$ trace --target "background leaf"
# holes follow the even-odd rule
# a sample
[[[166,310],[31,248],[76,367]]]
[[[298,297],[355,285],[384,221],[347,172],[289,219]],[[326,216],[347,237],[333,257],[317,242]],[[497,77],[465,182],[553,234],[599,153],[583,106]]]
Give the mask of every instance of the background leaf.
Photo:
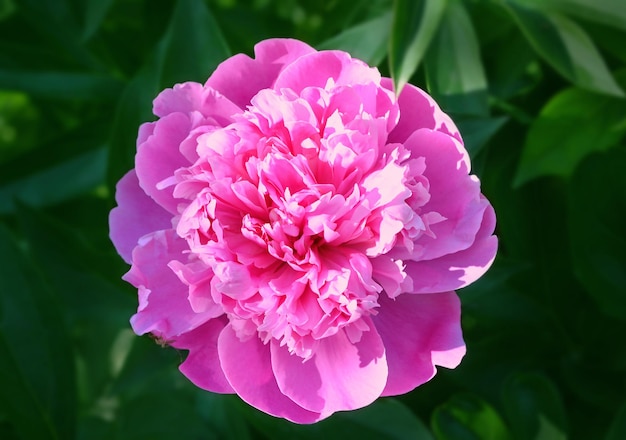
[[[168,28],[146,63],[128,85],[119,103],[112,132],[108,174],[110,187],[128,170],[132,167],[135,150],[135,141],[139,125],[154,118],[151,114],[151,102],[162,88],[172,87],[177,83],[187,81],[204,81],[219,62],[227,58],[229,52],[224,39],[213,17],[202,0],[180,0],[174,9]]]
[[[596,0],[592,1],[584,0],[518,0],[532,5],[536,7],[542,7],[547,9],[559,11],[587,21],[592,21],[619,29],[626,30],[626,13],[623,7],[621,0]]]
[[[618,440],[622,438],[626,435],[626,403],[621,406],[619,410],[616,414],[607,434],[604,440]]]
[[[407,0],[394,0],[392,32],[391,34],[389,56],[390,69],[396,95],[398,95],[414,73],[425,54],[438,27],[445,9],[446,1],[442,0],[421,0],[417,1]]]
[[[464,114],[485,116],[489,114],[488,106],[487,83],[480,55],[479,46],[471,20],[461,0],[450,0],[444,12],[440,25],[427,54],[425,61],[428,89],[444,109],[455,114]]]
[[[573,176],[569,194],[569,230],[572,246],[574,271],[598,305],[606,314],[624,320],[626,316],[626,299],[624,295],[626,288],[626,236],[625,224],[622,217],[619,213],[626,209],[626,178],[623,172],[623,166],[626,161],[626,151],[623,146],[606,153],[594,155],[584,162]],[[602,176],[602,180],[595,177]]]
[[[603,151],[616,145],[626,133],[626,100],[596,94],[578,89],[568,89],[554,96],[541,111],[529,128],[516,177],[515,184],[520,185],[535,177],[549,175],[570,176],[578,164],[590,153]]]
[[[512,429],[515,438],[521,440],[563,440],[567,438],[567,422],[562,400],[556,387],[546,376],[538,373],[525,373],[512,376],[505,386],[503,400]]]
[[[625,93],[614,80],[603,59],[593,42],[582,28],[573,21],[557,13],[528,8],[512,0],[505,3],[507,7],[536,51],[563,76],[580,87],[590,90],[611,95],[623,97]]]
[[[342,50],[348,52],[354,57],[362,60],[373,66],[379,65],[386,55],[391,24],[391,13],[386,13],[377,18],[359,24],[346,30],[332,38],[323,42],[318,47],[319,50]]]
[[[499,415],[493,407],[478,397],[470,394],[458,394],[434,411],[431,422],[433,431],[437,440],[462,440],[466,439],[501,440],[511,439],[511,435]]]
[[[4,226],[0,225],[0,255],[13,257],[0,265],[3,294],[0,298],[0,385],[3,390],[0,400],[2,410],[10,416],[13,429],[23,438],[38,438],[45,439],[72,438],[75,430],[76,408],[75,380],[72,348],[66,329],[66,323],[61,304],[55,293],[17,245],[10,233]]]

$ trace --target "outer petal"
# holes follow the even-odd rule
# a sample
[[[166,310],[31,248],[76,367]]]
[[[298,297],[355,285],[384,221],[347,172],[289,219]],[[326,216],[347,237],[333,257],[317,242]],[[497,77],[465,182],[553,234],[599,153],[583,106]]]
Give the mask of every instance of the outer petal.
[[[454,292],[427,295],[413,295],[403,294],[392,300],[382,295],[379,301],[381,306],[379,314],[371,318],[385,346],[389,371],[387,383],[382,395],[386,396],[406,393],[431,379],[436,373],[435,365],[453,368],[459,364],[465,353],[465,345],[462,336],[460,321],[460,301]]]
[[[498,243],[497,237],[492,235],[495,227],[495,213],[489,204],[483,216],[481,227],[472,246],[467,249],[429,261],[406,261],[406,267],[405,272],[413,279],[413,293],[429,293],[444,292],[464,287],[479,279],[489,268],[495,259]]]
[[[303,55],[316,51],[306,44],[296,40],[286,39],[269,39],[258,43],[255,47],[255,60],[245,55],[239,54],[234,56],[221,63],[204,85],[215,89],[241,108],[246,108],[253,96],[260,90],[266,88],[271,88],[280,72],[288,65]]]
[[[265,412],[278,417],[282,417],[297,423],[313,423],[324,417],[320,413],[308,411],[299,406],[282,393],[279,389],[271,367],[270,352],[269,347],[264,345],[255,335],[242,343],[236,335],[230,323],[224,329],[218,338],[218,351],[224,373],[231,386],[242,399],[251,405]]]
[[[159,188],[158,184],[165,179],[171,177],[177,169],[192,164],[180,153],[180,145],[188,136],[192,128],[192,124],[188,116],[182,113],[172,113],[153,123],[153,132],[138,148],[135,160],[137,174],[141,188],[159,204],[172,213],[177,215],[177,206],[179,201],[172,196],[173,187]]]
[[[110,238],[118,252],[127,263],[131,263],[132,250],[137,245],[139,238],[151,232],[171,228],[171,215],[141,190],[135,171],[131,170],[117,183],[115,197],[118,206],[112,209],[109,215]]]
[[[421,129],[412,134],[404,145],[411,151],[412,157],[424,157],[426,164],[424,175],[429,179],[431,200],[422,207],[423,212],[437,212],[448,220],[432,225],[431,229],[436,238],[423,234],[416,242],[416,260],[428,260],[468,248],[473,242],[480,227],[484,211],[490,203],[480,196],[480,183],[475,176],[469,176],[469,159],[464,148],[457,140],[441,133],[427,129]]]
[[[158,231],[144,237],[133,251],[132,256],[133,266],[123,278],[139,289],[139,307],[137,313],[130,319],[133,330],[138,334],[151,333],[169,340],[193,329],[219,314],[216,309],[210,309],[204,313],[195,313],[190,306],[188,299],[188,287],[184,285],[168,266],[169,262],[173,260],[186,260],[187,256],[183,253],[187,248],[186,242],[178,237],[173,230]]]
[[[420,89],[410,84],[406,84],[403,89],[398,99],[400,110],[400,121],[392,131],[389,136],[389,143],[404,143],[411,135],[415,131],[422,128],[426,128],[438,131],[453,136],[460,141],[462,140],[457,128],[449,116],[442,111],[437,103],[426,93]],[[391,79],[387,78],[382,78],[381,85],[389,90],[393,89]]]
[[[163,90],[153,102],[153,113],[159,117],[163,117],[171,113],[178,112],[189,114],[196,111],[201,113],[204,117],[211,117],[217,121],[222,126],[228,125],[232,121],[230,117],[235,114],[240,113],[244,111],[215,90],[210,88],[206,88],[201,84],[193,82],[185,82],[187,83],[177,84],[171,88]]]
[[[320,340],[313,357],[305,362],[299,357],[289,354],[288,350],[274,341],[271,342],[272,366],[279,387],[284,394],[303,407],[312,411],[330,414],[336,411],[361,408],[371,403],[379,397],[385,386],[388,371],[383,342],[368,318],[362,318],[368,321],[371,330],[362,333],[360,341],[354,343],[350,341],[344,331],[339,331],[336,335]]]
[[[228,382],[222,370],[219,358],[217,344],[219,334],[228,322],[226,317],[210,319],[209,321],[193,330],[182,335],[175,340],[172,344],[174,348],[189,350],[189,353],[185,361],[180,365],[179,369],[189,380],[197,386],[206,390],[218,393],[234,393],[234,391]]]
[[[381,78],[377,69],[368,66],[360,60],[351,58],[349,54],[339,51],[323,51],[306,55],[289,65],[281,72],[274,85],[275,90],[286,88],[292,89],[298,95],[304,88],[311,87],[325,88],[329,80],[333,80],[335,85],[348,85],[378,83]]]

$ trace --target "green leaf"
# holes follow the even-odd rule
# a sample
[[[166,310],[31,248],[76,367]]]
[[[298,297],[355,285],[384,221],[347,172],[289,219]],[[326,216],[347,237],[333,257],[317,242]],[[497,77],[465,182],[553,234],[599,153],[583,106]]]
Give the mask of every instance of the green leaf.
[[[113,189],[120,178],[133,167],[136,150],[136,142],[139,126],[143,123],[154,119],[151,113],[152,107],[151,103],[158,93],[160,86],[160,60],[156,51],[128,85],[124,91],[115,112],[115,116],[109,142],[107,177],[108,186]]]
[[[544,59],[550,65],[568,80],[582,88],[605,94],[623,97],[624,93],[609,71],[602,57],[585,31],[573,21],[556,12],[544,11],[524,6],[513,0],[504,3],[507,9],[512,15],[533,47]]]
[[[16,7],[14,1],[15,0],[1,0],[0,3],[0,21],[1,21],[7,18],[15,11]]]
[[[191,393],[157,388],[153,390],[147,390],[127,402],[119,411],[120,421],[120,432],[124,433],[125,438],[134,439],[157,440],[170,440],[174,438],[195,439],[217,439],[218,437],[211,432],[197,413]],[[137,421],[144,421],[138,424]]]
[[[545,375],[537,373],[518,373],[510,378],[504,386],[503,399],[507,417],[517,440],[565,440],[567,436],[567,421],[562,399],[557,388]]]
[[[227,440],[251,440],[254,438],[252,434],[251,427],[245,419],[244,412],[239,409],[241,404],[237,395],[221,395],[202,391],[198,391],[196,399],[196,405],[198,413],[202,416],[217,434],[220,439]]]
[[[33,97],[64,100],[116,100],[122,89],[122,83],[112,77],[101,74],[65,72],[44,72],[0,69],[0,89],[19,90],[27,93]]]
[[[594,151],[603,151],[616,145],[626,133],[626,101],[617,98],[601,95],[578,89],[569,89],[555,95],[544,107],[529,129],[516,175],[514,185],[519,186],[528,181],[540,176],[553,175],[569,177],[581,160]]]
[[[78,64],[91,70],[102,70],[102,64],[81,42],[79,20],[70,1],[66,0],[20,0],[18,4],[18,10],[20,14],[36,32],[41,34],[46,39],[46,43],[50,45],[48,49],[54,51],[58,57],[67,58]]]
[[[192,81],[204,82],[211,74],[214,68],[229,55],[224,39],[213,17],[202,0],[182,0],[177,3],[166,32],[149,58],[126,88],[119,103],[111,136],[111,144],[108,174],[108,180],[111,188],[120,177],[133,166],[135,151],[135,141],[140,124],[155,118],[151,117],[151,102],[163,87],[173,87],[177,82]]]
[[[318,46],[318,50],[331,50],[336,49],[345,51],[349,53],[354,57],[362,60],[373,66],[379,65],[386,55],[390,33],[391,19],[391,13],[386,13],[377,18],[364,22],[345,30],[339,34],[324,42]]]
[[[478,323],[482,327],[490,327],[501,328],[506,323],[508,328],[503,330],[496,337],[509,338],[507,331],[516,332],[515,325],[520,325],[528,328],[532,326],[540,326],[545,318],[545,310],[531,298],[513,288],[510,282],[511,278],[520,274],[530,269],[528,263],[523,263],[516,261],[509,261],[499,255],[490,270],[477,282],[462,289],[460,295],[464,312],[464,319]]]
[[[25,94],[21,92],[7,91],[0,91],[0,171],[2,168],[2,164],[30,150],[35,146],[37,138],[36,132],[39,127],[39,113],[30,98]]]
[[[496,410],[486,402],[475,395],[467,394],[457,394],[442,405],[436,408],[432,416],[431,425],[436,438],[440,440],[506,440],[511,439],[510,433]]]
[[[170,87],[179,82],[190,81],[204,82],[218,64],[230,55],[230,51],[220,30],[214,18],[202,0],[180,0],[177,4],[172,16],[168,30],[162,43],[162,61],[161,86]]]
[[[626,402],[621,405],[613,419],[608,432],[604,440],[623,440],[626,436]]]
[[[104,181],[106,169],[106,150],[102,147],[75,156],[63,162],[37,172],[0,185],[0,213],[8,213],[14,211],[16,199],[33,206],[47,206],[65,201],[94,189]]]
[[[463,138],[464,144],[472,159],[476,157],[487,143],[502,127],[509,119],[505,116],[490,118],[455,118],[455,122],[461,133]]]
[[[0,277],[3,287],[0,299],[0,389],[0,406],[9,416],[14,429],[24,438],[50,439],[73,438],[76,415],[76,399],[72,345],[68,337],[63,309],[54,291],[45,282],[38,270],[31,264],[6,228],[0,223],[0,258],[3,262],[0,266]]]
[[[424,424],[405,406],[395,399],[383,398],[364,408],[355,411],[339,412],[324,420],[313,425],[297,425],[271,417],[251,408],[244,408],[250,422],[261,432],[269,438],[296,438],[304,440],[317,440],[321,438],[328,440],[344,440],[350,438],[377,438],[394,440],[432,440],[432,435]]]
[[[107,218],[98,210],[93,212],[91,222],[99,228],[88,235],[49,216],[36,209],[19,206],[18,221],[32,255],[64,304],[68,325],[72,332],[76,349],[80,375],[78,390],[81,403],[90,409],[94,408],[101,412],[99,400],[109,397],[107,393],[115,376],[122,368],[126,357],[123,331],[129,328],[128,320],[136,308],[137,301],[132,288],[119,278],[127,267],[114,252],[110,243],[106,247],[92,243],[102,243],[107,234]]]
[[[430,440],[434,437],[423,423],[411,410],[395,399],[383,398],[373,404],[358,411],[342,412],[331,418],[326,422],[321,422],[323,431],[317,438],[335,438],[339,440],[352,436],[359,438],[366,438],[370,437],[402,440],[407,439]]]
[[[626,149],[622,146],[605,153],[591,156],[584,161],[569,182],[568,213],[568,222],[574,272],[598,306],[607,315],[623,320],[626,316],[626,239],[623,214],[626,210],[626,177],[623,170],[626,162]]]
[[[486,116],[489,112],[488,106],[487,81],[481,59],[478,40],[468,13],[460,0],[450,0],[443,16],[440,26],[424,60],[428,87],[442,108],[454,113]]]
[[[437,30],[446,6],[446,0],[398,0],[394,1],[392,28],[390,42],[389,59],[390,69],[396,95],[399,95],[403,87],[409,80],[418,67],[428,48]]]
[[[623,30],[626,30],[626,4],[621,0],[520,0],[516,0],[520,3],[526,3],[533,6],[557,11],[574,16],[583,20],[590,21]]]
[[[78,2],[78,6],[82,8],[82,41],[88,41],[99,28],[107,13],[113,4],[115,0],[85,0]]]

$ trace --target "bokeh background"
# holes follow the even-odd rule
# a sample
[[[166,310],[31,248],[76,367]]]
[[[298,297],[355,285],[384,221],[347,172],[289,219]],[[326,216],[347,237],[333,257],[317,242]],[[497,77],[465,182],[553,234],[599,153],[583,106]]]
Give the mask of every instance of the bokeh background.
[[[0,439],[346,439],[350,438],[542,440],[561,439],[626,440],[626,98],[626,1],[614,0],[0,0]],[[108,241],[107,215],[113,204],[115,182],[132,167],[138,124],[151,120],[151,101],[161,89],[186,80],[204,81],[220,61],[240,51],[251,55],[255,42],[270,37],[298,37],[317,48],[345,49],[399,81],[408,80],[430,92],[459,125],[485,193],[497,209],[500,253],[490,272],[476,284],[459,292],[463,303],[463,327],[469,353],[457,370],[441,370],[433,380],[405,396],[381,399],[363,410],[338,414],[314,426],[299,426],[258,413],[234,396],[215,395],[195,389],[176,369],[186,354],[134,335],[127,322],[137,307],[136,292],[119,278],[128,269]]]

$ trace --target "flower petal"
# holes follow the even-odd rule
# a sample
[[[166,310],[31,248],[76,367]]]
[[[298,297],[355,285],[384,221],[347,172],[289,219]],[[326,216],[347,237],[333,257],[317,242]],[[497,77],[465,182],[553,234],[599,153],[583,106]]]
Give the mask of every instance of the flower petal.
[[[380,396],[387,380],[387,366],[384,347],[381,339],[368,318],[361,318],[369,322],[370,329],[362,333],[360,341],[352,343],[343,329],[333,336],[320,340],[313,357],[306,361],[295,355],[291,355],[286,348],[280,346],[276,341],[271,341],[272,367],[280,390],[295,402],[303,407],[312,411],[328,414],[338,411],[361,408],[371,403]]]
[[[267,413],[278,417],[282,417],[297,423],[312,423],[324,417],[318,412],[307,411],[295,403],[280,391],[271,368],[270,349],[255,336],[241,342],[230,324],[222,330],[218,340],[218,350],[223,371],[231,386],[242,399],[251,405]]]
[[[185,361],[179,367],[180,371],[193,383],[197,386],[206,390],[218,393],[234,393],[222,370],[219,358],[217,344],[219,335],[228,322],[225,317],[210,320],[204,324],[178,337],[171,345],[178,349],[190,350]]]
[[[173,197],[173,187],[160,188],[159,183],[172,176],[176,170],[182,167],[191,165],[180,152],[180,145],[188,136],[192,128],[191,122],[188,116],[182,113],[172,113],[154,122],[152,134],[142,143],[138,145],[135,161],[137,174],[141,188],[159,204],[173,214],[177,214],[177,206],[179,201]]]
[[[186,82],[181,84],[177,84],[170,88],[163,90],[153,102],[153,113],[157,116],[161,118],[169,114],[178,112],[188,114],[194,112],[198,112],[206,117],[210,117],[214,120],[221,126],[227,125],[232,121],[230,117],[235,114],[241,113],[242,109],[213,89],[205,87],[201,84],[193,82]]]
[[[454,137],[461,142],[462,140],[458,130],[450,117],[441,110],[439,106],[426,92],[411,84],[406,84],[398,98],[398,103],[400,107],[400,118],[399,122],[389,135],[389,143],[403,143],[410,137],[412,133],[422,128],[426,128],[444,133]],[[393,90],[392,80],[388,78],[383,78],[381,82],[382,86],[389,90]]]
[[[232,102],[242,108],[246,108],[252,98],[260,89],[271,88],[281,70],[298,58],[306,54],[314,52],[313,48],[302,42],[290,39],[270,39],[258,43],[255,47],[255,60],[243,54],[236,55],[221,63],[204,85],[218,91]]]
[[[285,67],[276,80],[273,89],[278,90],[288,88],[298,94],[304,89],[310,87],[325,88],[331,80],[333,86],[379,83],[381,78],[377,69],[368,66],[360,60],[351,58],[349,54],[339,51],[324,51],[313,53],[303,56],[296,61]]]
[[[116,184],[116,197],[117,206],[109,213],[110,238],[118,252],[127,263],[131,263],[132,251],[141,237],[156,230],[167,229],[171,227],[171,215],[146,194],[140,187],[135,171],[131,170]]]
[[[216,309],[210,309],[204,313],[195,313],[190,306],[188,299],[188,287],[182,283],[173,271],[168,267],[168,263],[173,260],[186,260],[188,255],[183,253],[187,248],[186,242],[178,237],[172,230],[155,232],[142,238],[138,246],[133,250],[132,257],[133,265],[130,270],[123,278],[139,289],[139,307],[137,312],[131,319],[131,324],[135,333],[140,334],[150,333],[169,340],[174,338],[197,327],[216,315]]]
[[[389,371],[387,382],[382,395],[386,396],[406,393],[431,379],[436,373],[436,365],[454,368],[459,364],[465,353],[465,345],[463,341],[460,323],[460,301],[454,292],[426,295],[417,295],[403,294],[394,299],[383,296],[379,299],[381,307],[379,312],[372,320],[385,346]]]
[[[465,287],[478,279],[488,270],[495,258],[498,245],[498,238],[492,235],[495,227],[495,214],[490,204],[485,210],[480,229],[473,244],[467,249],[429,261],[406,261],[406,267],[405,272],[413,279],[413,293],[429,293],[444,292]]]
[[[474,176],[468,176],[469,168],[469,158],[461,143],[454,138],[436,131],[422,128],[409,137],[405,145],[411,152],[412,157],[424,157],[426,166],[424,176],[429,180],[431,199],[421,208],[425,213],[436,212],[446,219],[430,226],[433,236],[423,234],[415,242],[416,251],[411,260],[429,260],[466,249],[473,243],[480,227],[485,209],[490,206],[488,201],[480,196],[480,181]]]

